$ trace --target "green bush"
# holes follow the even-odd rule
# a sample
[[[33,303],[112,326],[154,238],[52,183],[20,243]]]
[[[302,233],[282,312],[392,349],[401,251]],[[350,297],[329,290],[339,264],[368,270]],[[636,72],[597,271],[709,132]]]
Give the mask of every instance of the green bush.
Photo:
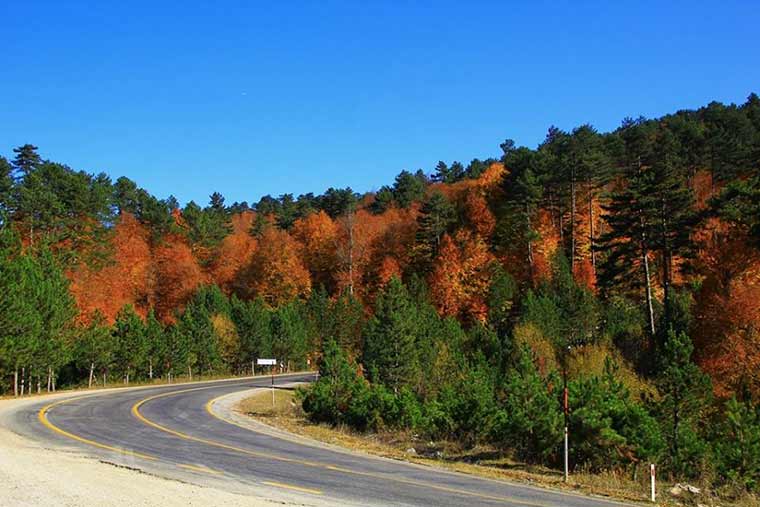
[[[344,353],[332,339],[326,343],[320,363],[320,378],[306,390],[301,392],[302,404],[304,410],[310,419],[318,422],[343,423],[359,428],[363,428],[367,426],[370,415],[370,385],[358,374],[356,365],[348,361]]]
[[[547,383],[536,370],[531,353],[527,347],[522,347],[519,352],[518,360],[514,369],[508,375],[504,385],[505,399],[495,414],[491,432],[492,440],[504,448],[513,449],[521,459],[536,462],[543,462],[555,458],[562,438],[562,414],[557,398],[549,389]],[[558,385],[556,377],[552,376],[549,384]]]
[[[455,438],[467,444],[471,444],[483,439],[490,433],[490,429],[496,410],[494,394],[494,380],[486,368],[469,369],[465,374],[443,386],[435,402],[429,402],[426,406],[427,430],[434,438]]]
[[[640,405],[633,402],[629,392],[618,379],[618,368],[608,359],[603,375],[583,378],[569,384],[569,395],[570,405],[569,428],[572,441],[571,450],[571,460],[574,465],[583,465],[595,470],[623,465],[640,460],[654,460],[664,448],[664,440],[656,420]]]
[[[749,491],[760,492],[760,407],[754,406],[746,402],[739,402],[734,397],[727,402],[725,417],[719,425],[716,431],[716,439],[713,446],[713,451],[717,472],[722,482],[737,484]]]

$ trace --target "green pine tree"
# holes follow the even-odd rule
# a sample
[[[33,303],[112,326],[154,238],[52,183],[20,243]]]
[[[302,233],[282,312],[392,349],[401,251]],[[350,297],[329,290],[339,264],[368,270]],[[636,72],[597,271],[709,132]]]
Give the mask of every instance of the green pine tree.
[[[364,339],[365,346],[364,350],[363,363],[369,374],[371,381],[382,384],[396,392],[402,387],[411,385],[418,373],[417,349],[420,332],[417,309],[402,282],[394,277],[377,297],[375,304],[375,312],[365,328]]]
[[[514,143],[509,140],[501,145],[504,151],[503,162],[509,171],[505,176],[501,186],[505,195],[499,211],[496,236],[498,243],[502,249],[519,251],[525,261],[525,265],[532,278],[533,274],[534,257],[533,245],[539,238],[536,221],[538,209],[543,193],[543,188],[538,176],[539,153],[524,147],[514,149]]]
[[[713,447],[718,473],[724,482],[737,483],[748,491],[760,492],[760,406],[756,406],[748,401],[741,402],[732,397],[727,403],[725,409],[725,416],[716,429]]]
[[[424,201],[417,219],[416,245],[418,260],[421,267],[429,269],[432,262],[439,250],[442,237],[446,233],[450,231],[456,219],[456,212],[453,206],[441,192],[435,191]]]
[[[145,326],[142,320],[135,312],[131,305],[126,305],[118,314],[112,330],[115,346],[113,362],[116,370],[124,379],[128,385],[130,379],[136,377],[138,372],[144,367],[148,346],[145,335]]]
[[[667,463],[671,472],[676,474],[691,475],[697,474],[705,452],[705,443],[701,435],[700,424],[704,416],[704,411],[710,400],[712,391],[709,378],[692,361],[693,346],[689,337],[684,333],[677,333],[671,330],[663,347],[658,381],[658,385],[661,395],[659,410],[668,449]]]

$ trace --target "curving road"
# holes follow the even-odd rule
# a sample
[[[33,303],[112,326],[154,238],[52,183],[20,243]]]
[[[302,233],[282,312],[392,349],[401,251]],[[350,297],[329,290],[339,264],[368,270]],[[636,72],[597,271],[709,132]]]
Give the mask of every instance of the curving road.
[[[27,406],[14,414],[10,423],[14,430],[57,447],[76,448],[105,461],[159,475],[246,494],[291,499],[307,505],[395,505],[434,506],[488,505],[540,507],[560,506],[572,507],[624,505],[602,499],[563,493],[500,481],[484,479],[422,466],[335,450],[243,426],[227,418],[216,405],[216,400],[240,391],[269,386],[270,377],[252,378],[96,393]],[[278,384],[311,380],[312,374],[295,374],[275,377]]]

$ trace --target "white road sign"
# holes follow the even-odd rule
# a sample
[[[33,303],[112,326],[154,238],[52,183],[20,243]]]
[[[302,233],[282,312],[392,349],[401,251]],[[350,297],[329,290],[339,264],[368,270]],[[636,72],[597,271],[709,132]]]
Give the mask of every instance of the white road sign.
[[[259,358],[258,360],[257,358],[257,365],[276,365],[277,363],[276,359],[263,359]]]

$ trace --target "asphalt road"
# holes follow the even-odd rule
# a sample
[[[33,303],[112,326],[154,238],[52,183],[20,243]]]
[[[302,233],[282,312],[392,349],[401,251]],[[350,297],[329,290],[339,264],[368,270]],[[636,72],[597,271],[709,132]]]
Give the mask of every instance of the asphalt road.
[[[56,447],[77,448],[108,462],[171,478],[243,493],[280,494],[307,504],[324,505],[331,502],[349,505],[386,505],[443,506],[482,505],[544,507],[556,506],[573,507],[624,505],[606,500],[558,492],[500,481],[485,479],[402,462],[344,452],[276,436],[233,424],[212,407],[215,399],[238,391],[269,386],[270,378],[260,378],[188,384],[146,389],[128,389],[70,398],[28,406],[13,415],[12,429]],[[278,384],[310,380],[312,375],[297,374],[275,377]]]

